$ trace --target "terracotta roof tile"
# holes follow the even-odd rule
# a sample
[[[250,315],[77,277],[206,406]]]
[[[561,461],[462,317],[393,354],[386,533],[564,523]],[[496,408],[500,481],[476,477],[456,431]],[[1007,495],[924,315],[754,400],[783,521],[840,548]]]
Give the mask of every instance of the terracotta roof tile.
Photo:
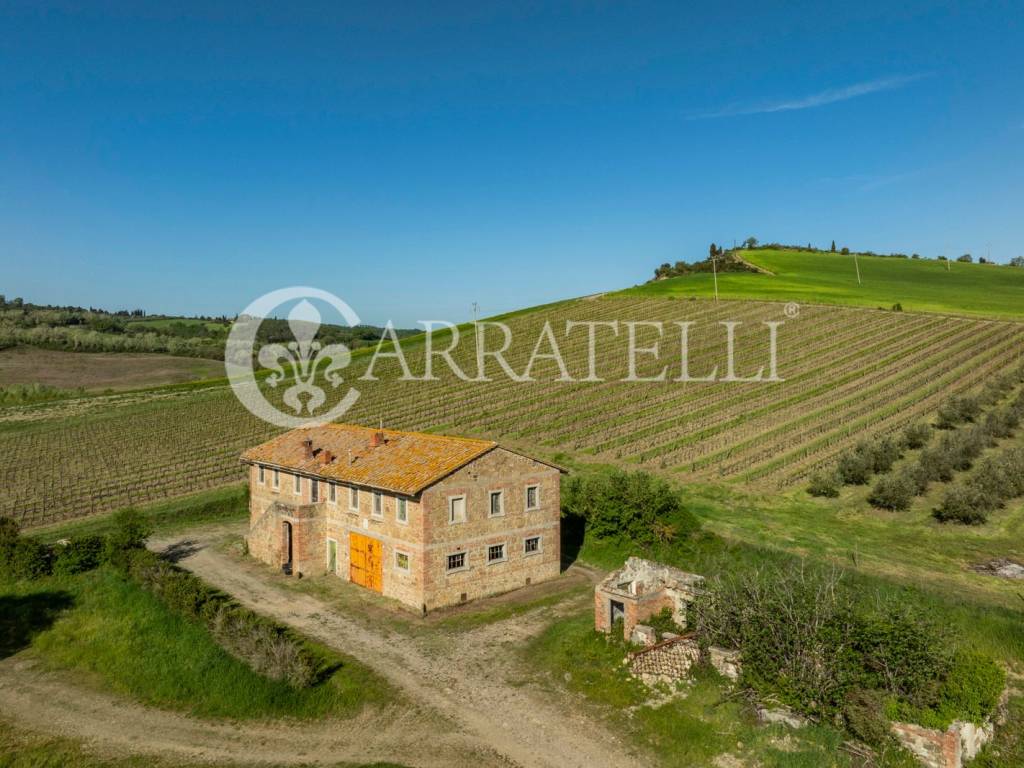
[[[338,481],[408,495],[414,495],[497,446],[494,441],[422,433],[384,430],[345,424],[327,424],[292,430],[244,452],[241,459],[246,462],[265,464]],[[373,434],[382,431],[383,441],[376,448],[372,444]],[[313,457],[308,457],[304,442],[312,439]]]

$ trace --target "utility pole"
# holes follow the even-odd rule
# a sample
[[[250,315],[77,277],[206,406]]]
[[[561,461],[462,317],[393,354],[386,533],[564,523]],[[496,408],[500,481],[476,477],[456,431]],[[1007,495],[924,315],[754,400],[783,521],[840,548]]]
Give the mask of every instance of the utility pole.
[[[712,256],[713,271],[714,281],[714,291],[715,301],[718,302],[718,294],[717,271],[717,256]]]
[[[859,270],[859,264],[856,251],[853,252],[854,259],[858,285],[862,285],[861,276]]]

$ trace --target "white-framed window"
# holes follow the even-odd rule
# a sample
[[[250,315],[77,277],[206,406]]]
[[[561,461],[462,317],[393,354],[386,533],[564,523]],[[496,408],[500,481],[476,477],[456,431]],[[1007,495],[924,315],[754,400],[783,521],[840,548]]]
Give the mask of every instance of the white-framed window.
[[[459,496],[451,496],[448,500],[448,520],[449,524],[461,523],[466,521],[466,498],[464,494]]]
[[[311,497],[311,502],[316,504],[319,500],[319,481],[315,479],[310,479]]]
[[[396,498],[396,521],[403,524],[408,522],[407,500],[403,498]]]
[[[489,491],[488,502],[489,506],[488,508],[489,516],[492,517],[500,516],[504,514],[503,492],[500,490]]]
[[[524,555],[537,554],[541,552],[541,536],[532,536],[524,539]]]
[[[359,508],[359,493],[357,487],[349,487],[349,508],[351,511],[358,512]]]
[[[409,554],[405,552],[396,550],[395,553],[395,566],[397,570],[408,572],[410,569],[410,561],[411,559]]]
[[[301,483],[302,479],[300,475],[296,474],[294,477],[294,495],[301,495],[302,489]]]
[[[274,468],[272,478],[272,485],[275,490],[280,488],[280,474],[279,470],[275,469]]]
[[[265,485],[265,467],[259,464],[258,469],[258,481],[260,485]]]
[[[446,563],[448,572],[463,570],[466,569],[468,564],[466,551],[448,554]]]
[[[328,499],[331,504],[337,504],[337,483],[333,482],[328,482]]]
[[[506,561],[506,547],[504,543],[500,544],[495,544],[487,546],[487,560],[488,564]]]
[[[373,493],[372,516],[378,518],[383,518],[383,497],[382,493],[374,491]]]
[[[525,490],[525,510],[530,511],[538,509],[540,505],[539,498],[539,485],[528,485]]]

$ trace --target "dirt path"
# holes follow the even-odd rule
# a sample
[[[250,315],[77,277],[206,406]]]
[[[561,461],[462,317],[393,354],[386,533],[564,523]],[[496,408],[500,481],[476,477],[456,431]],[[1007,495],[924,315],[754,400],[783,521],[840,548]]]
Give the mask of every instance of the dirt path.
[[[43,671],[22,655],[0,661],[0,712],[16,726],[81,740],[100,753],[145,753],[192,761],[260,762],[281,764],[391,761],[425,768],[461,766],[544,768],[615,768],[637,764],[637,756],[559,693],[529,687],[518,648],[545,627],[544,618],[574,608],[580,597],[460,632],[433,628],[403,634],[394,622],[376,622],[364,615],[347,616],[318,598],[273,584],[271,572],[240,564],[213,546],[233,531],[218,526],[151,543],[156,550],[173,546],[182,556],[177,562],[257,611],[287,623],[373,668],[404,694],[410,704],[367,711],[352,719],[305,722],[212,722],[149,707],[70,683],[66,676]]]
[[[153,543],[155,548],[173,546],[191,552],[178,563],[255,610],[289,624],[375,669],[414,701],[454,722],[458,732],[481,750],[492,750],[509,762],[527,768],[613,768],[636,765],[636,757],[603,728],[573,708],[559,705],[558,694],[536,692],[516,681],[515,647],[544,628],[528,614],[453,635],[434,635],[425,640],[397,634],[391,628],[381,632],[337,611],[315,597],[274,586],[257,570],[239,567],[231,558],[212,547],[202,532]],[[390,759],[405,763],[407,755],[395,752]]]
[[[189,762],[207,761],[286,764],[303,763],[372,762],[397,759],[404,754],[412,756],[406,764],[428,768],[450,768],[468,761],[482,765],[498,764],[494,755],[480,752],[468,740],[450,731],[438,718],[413,710],[391,709],[368,711],[350,719],[297,722],[221,722],[195,719],[186,715],[142,706],[122,697],[101,693],[70,682],[63,676],[45,672],[28,659],[16,656],[0,661],[0,710],[5,720],[18,727],[82,741],[88,749],[104,754],[152,754]],[[422,750],[424,738],[430,738],[431,750]]]

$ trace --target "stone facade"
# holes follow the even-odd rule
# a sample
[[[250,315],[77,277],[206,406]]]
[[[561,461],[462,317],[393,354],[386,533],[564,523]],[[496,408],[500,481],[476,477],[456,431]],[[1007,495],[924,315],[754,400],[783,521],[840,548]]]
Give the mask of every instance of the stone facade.
[[[687,605],[695,598],[704,581],[703,577],[668,566],[631,556],[626,562],[623,568],[610,574],[595,589],[595,627],[598,631],[610,632],[615,619],[621,618],[624,624],[624,637],[630,638],[636,625],[668,608],[672,611],[673,620],[681,626],[685,626]]]
[[[554,578],[560,571],[560,469],[497,446],[416,494],[404,496],[328,480],[319,476],[269,467],[254,463],[250,467],[250,529],[248,545],[251,556],[279,568],[289,562],[288,539],[290,534],[292,572],[300,574],[326,573],[333,550],[336,575],[348,581],[353,533],[379,542],[382,565],[382,594],[423,612]],[[464,498],[464,519],[449,522],[449,505],[453,498]],[[491,516],[491,493],[501,491],[501,513]],[[463,566],[449,570],[449,555],[463,554]],[[527,487],[537,504],[527,509]],[[404,501],[405,519],[401,519],[399,504]],[[313,484],[317,482],[317,498],[313,499]]]
[[[690,637],[677,637],[665,640],[630,654],[629,663],[631,673],[649,684],[657,682],[669,682],[681,679],[687,676],[692,666],[700,660],[700,650],[696,641]]]

